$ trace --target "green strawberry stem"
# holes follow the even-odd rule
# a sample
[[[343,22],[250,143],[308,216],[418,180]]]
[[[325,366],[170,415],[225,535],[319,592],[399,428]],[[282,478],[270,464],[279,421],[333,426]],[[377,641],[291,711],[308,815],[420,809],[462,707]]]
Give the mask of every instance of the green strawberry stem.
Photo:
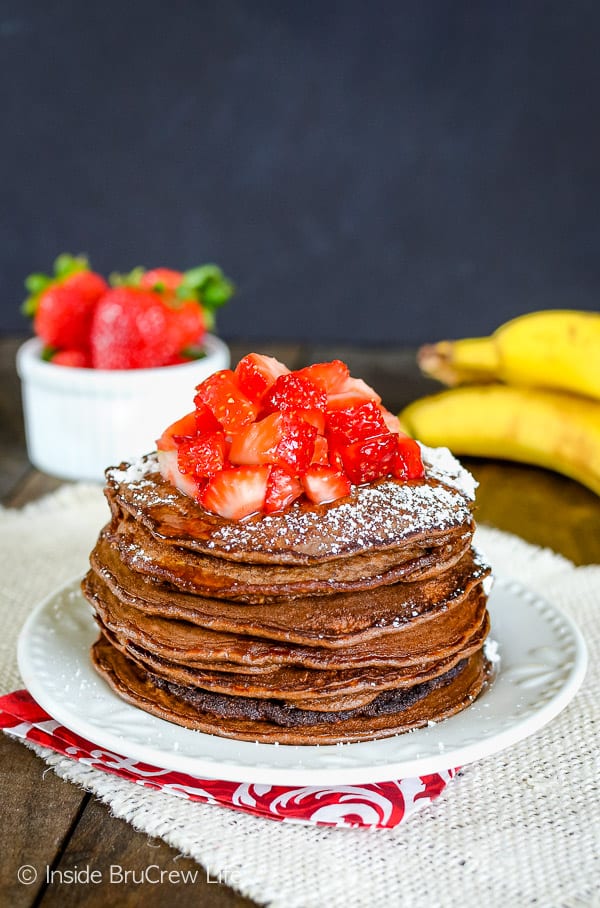
[[[205,350],[200,347],[196,346],[190,346],[185,348],[180,351],[182,357],[189,360],[199,360],[205,358],[207,354]]]
[[[73,256],[67,253],[63,253],[56,258],[53,268],[53,275],[49,276],[41,273],[34,273],[25,278],[25,287],[29,294],[22,305],[21,310],[24,315],[32,318],[36,314],[42,293],[51,286],[62,282],[72,275],[79,272],[89,270],[89,262],[86,256]]]
[[[51,346],[44,346],[41,353],[41,359],[46,362],[50,362],[58,351],[58,348]]]
[[[122,286],[137,287],[141,287],[141,278],[147,270],[141,266],[137,266],[127,273],[112,272],[109,277],[109,282],[112,287],[118,287]]]
[[[202,306],[206,328],[210,330],[215,327],[215,319],[214,312],[228,301],[235,291],[235,286],[223,273],[217,265],[211,263],[202,265],[189,270],[184,273],[180,284],[175,292],[175,300],[167,294],[167,303],[173,307],[177,307],[177,301],[183,302],[193,300]],[[144,267],[136,267],[126,274],[114,273],[110,275],[109,281],[112,287],[121,286],[140,287],[142,278],[146,271]],[[168,289],[159,281],[152,287],[152,291],[162,295]]]
[[[213,264],[205,264],[185,272],[180,286],[177,291],[177,296],[182,299],[193,298],[200,302],[207,314],[211,314],[226,303],[231,297],[235,290],[233,283],[226,277],[218,266]]]

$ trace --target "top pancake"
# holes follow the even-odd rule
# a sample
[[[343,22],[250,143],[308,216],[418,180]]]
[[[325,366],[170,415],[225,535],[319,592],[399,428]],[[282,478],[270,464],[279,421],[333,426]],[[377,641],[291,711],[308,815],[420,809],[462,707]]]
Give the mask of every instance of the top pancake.
[[[196,501],[180,492],[160,475],[155,454],[149,454],[137,463],[107,470],[106,494],[114,515],[125,512],[141,523],[152,536],[169,544],[226,560],[260,564],[307,564],[334,561],[352,556],[395,549],[414,541],[458,531],[472,532],[472,496],[466,472],[448,453],[424,449],[425,479],[407,482],[389,479],[353,488],[348,497],[318,506],[297,501],[283,513],[250,517],[240,521],[230,521],[204,510]]]

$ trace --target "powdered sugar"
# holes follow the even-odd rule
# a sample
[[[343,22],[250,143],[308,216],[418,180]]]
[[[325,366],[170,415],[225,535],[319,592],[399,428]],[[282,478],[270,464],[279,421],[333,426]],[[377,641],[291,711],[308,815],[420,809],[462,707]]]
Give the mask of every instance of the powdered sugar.
[[[457,489],[471,500],[475,500],[475,491],[478,485],[475,479],[452,454],[447,447],[430,448],[420,443],[423,461],[428,476],[434,477]]]
[[[484,655],[489,662],[497,666],[500,661],[499,645],[496,641],[488,637],[485,642],[484,647]]]
[[[132,483],[142,480],[147,474],[156,472],[158,468],[157,454],[154,452],[150,454],[140,458],[127,465],[125,469],[121,469],[117,467],[110,468],[107,472],[108,477],[118,483],[125,482]]]
[[[296,546],[301,545],[303,539],[311,542],[311,547],[315,555],[327,553],[334,556],[346,550],[348,540],[352,540],[352,549],[394,545],[417,532],[446,530],[470,523],[471,515],[469,503],[459,491],[440,485],[412,484],[390,481],[353,489],[353,498],[317,512],[296,505],[284,514],[263,517],[260,521],[230,522],[214,530],[210,546],[227,549],[241,546],[245,548],[257,544],[265,533],[272,539],[275,535]]]

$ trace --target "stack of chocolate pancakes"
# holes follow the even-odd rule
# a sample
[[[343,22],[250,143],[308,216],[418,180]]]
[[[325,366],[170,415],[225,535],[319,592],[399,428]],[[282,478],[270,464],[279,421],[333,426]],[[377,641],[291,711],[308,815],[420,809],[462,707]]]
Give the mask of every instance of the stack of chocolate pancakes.
[[[472,489],[468,475],[449,454],[424,450],[425,478],[407,483],[389,479],[354,488],[349,497],[318,506],[298,502],[280,514],[230,521],[208,512],[161,477],[154,455],[108,470],[106,492],[112,516],[96,544],[83,588],[102,633],[91,651],[97,670],[124,699],[147,711],[175,723],[212,734],[244,740],[293,744],[323,744],[385,737],[443,719],[468,706],[480,691],[489,672],[483,649],[489,626],[485,589],[489,568],[473,549]]]

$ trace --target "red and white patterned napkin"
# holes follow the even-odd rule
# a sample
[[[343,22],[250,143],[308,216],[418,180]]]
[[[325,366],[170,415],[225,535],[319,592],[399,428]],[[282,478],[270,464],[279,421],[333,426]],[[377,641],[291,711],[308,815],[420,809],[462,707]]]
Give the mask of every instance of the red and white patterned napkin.
[[[309,786],[295,787],[224,781],[196,777],[182,772],[157,767],[104,749],[81,737],[56,721],[37,704],[25,689],[0,697],[0,728],[10,735],[51,749],[73,760],[148,788],[163,791],[184,799],[222,806],[278,821],[324,826],[378,828],[392,828],[407,820],[412,814],[438,797],[457,770],[450,770],[418,777],[381,783],[324,787]]]

